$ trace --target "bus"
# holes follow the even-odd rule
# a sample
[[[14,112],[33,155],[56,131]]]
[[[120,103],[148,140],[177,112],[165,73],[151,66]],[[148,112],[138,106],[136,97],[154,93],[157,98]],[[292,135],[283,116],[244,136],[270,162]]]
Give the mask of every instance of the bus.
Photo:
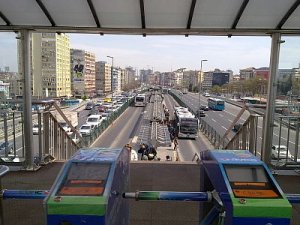
[[[266,101],[263,99],[256,98],[250,97],[243,97],[242,99],[241,97],[241,101],[246,104],[266,104]]]
[[[208,98],[208,107],[213,110],[216,110],[221,111],[225,109],[225,104],[224,100],[219,99],[215,98]]]
[[[146,95],[144,94],[139,94],[135,96],[135,98],[134,103],[136,107],[142,107],[146,106],[147,102],[146,99]]]
[[[199,120],[190,112],[189,112],[187,108],[181,107],[174,107],[175,113],[174,111],[175,117],[175,131],[178,138],[190,138],[194,139],[198,137]]]

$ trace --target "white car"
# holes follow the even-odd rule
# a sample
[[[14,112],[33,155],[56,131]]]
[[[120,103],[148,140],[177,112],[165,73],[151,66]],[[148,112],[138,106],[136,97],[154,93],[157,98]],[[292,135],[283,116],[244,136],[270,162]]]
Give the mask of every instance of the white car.
[[[102,121],[103,120],[101,115],[91,115],[87,118],[86,123],[87,124],[92,125],[96,127],[99,126],[100,126],[100,125]]]
[[[273,145],[272,147],[272,151],[271,155],[273,159],[287,159],[285,158],[292,159],[293,161],[294,157],[290,152],[285,145]],[[279,156],[278,154],[279,152]]]
[[[34,135],[40,134],[39,133],[39,125],[37,124],[33,124],[32,130]],[[43,127],[41,127],[41,131],[43,132]]]
[[[103,120],[107,120],[109,118],[110,114],[106,112],[103,112],[101,115]]]
[[[62,128],[67,132],[71,132],[71,129],[66,122],[61,122],[59,123]]]
[[[82,136],[87,136],[91,135],[92,131],[93,131],[94,125],[89,124],[85,124],[81,126],[79,132]]]

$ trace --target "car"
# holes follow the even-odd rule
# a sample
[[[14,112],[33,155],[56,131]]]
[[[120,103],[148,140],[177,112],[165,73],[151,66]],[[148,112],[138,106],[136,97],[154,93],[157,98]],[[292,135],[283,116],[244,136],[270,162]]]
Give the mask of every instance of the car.
[[[79,133],[83,136],[90,136],[94,128],[94,125],[89,124],[85,124],[81,126],[79,130]]]
[[[200,105],[199,109],[201,110],[208,111],[209,111],[209,107],[205,105]]]
[[[34,135],[40,134],[39,133],[39,125],[37,124],[33,124],[33,126],[32,130]],[[41,127],[41,131],[43,132],[43,127]]]
[[[62,128],[67,132],[71,132],[71,128],[69,126],[66,122],[61,122],[59,123]]]
[[[199,109],[198,112],[197,112],[199,117],[205,117],[206,115],[204,111],[204,110]]]
[[[274,145],[272,146],[272,150],[271,157],[274,159],[292,159],[293,161],[294,157],[287,148],[287,146],[283,145]]]
[[[93,115],[99,115],[100,113],[98,109],[98,107],[93,107],[93,109],[89,111],[88,116]]]
[[[235,132],[238,132],[243,126],[243,124],[242,123],[239,123],[235,124],[232,130]]]
[[[88,102],[86,105],[85,110],[92,110],[94,106],[95,105],[91,102]]]
[[[208,93],[204,93],[204,97],[210,97],[210,94]]]
[[[102,121],[103,120],[101,115],[91,115],[87,118],[86,123],[87,124],[94,125],[96,127],[100,125]]]
[[[1,141],[0,144],[0,155],[11,154],[13,151],[13,143],[11,142]]]
[[[103,120],[107,120],[109,118],[110,114],[111,113],[103,112],[101,115]]]

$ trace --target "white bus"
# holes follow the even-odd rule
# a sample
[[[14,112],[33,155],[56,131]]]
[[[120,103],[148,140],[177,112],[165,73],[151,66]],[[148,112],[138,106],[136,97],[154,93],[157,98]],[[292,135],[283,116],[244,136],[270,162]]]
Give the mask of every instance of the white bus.
[[[194,139],[198,137],[199,120],[190,112],[189,112],[187,108],[181,107],[174,107],[175,112],[176,126],[176,133],[178,138],[190,138]]]
[[[144,94],[139,94],[135,96],[135,98],[134,102],[136,107],[142,107],[146,106],[147,102],[146,99],[146,95]]]

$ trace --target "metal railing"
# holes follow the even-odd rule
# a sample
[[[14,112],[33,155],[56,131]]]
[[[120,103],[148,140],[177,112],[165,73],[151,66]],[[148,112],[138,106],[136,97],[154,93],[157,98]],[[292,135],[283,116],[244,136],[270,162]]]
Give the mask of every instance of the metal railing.
[[[217,130],[202,118],[199,119],[200,126],[200,130],[217,149],[225,149],[248,150],[261,159],[264,152],[262,148],[264,128],[264,116],[262,113],[261,109],[250,108],[250,115],[238,130],[235,130],[225,137],[217,132]],[[299,140],[300,120],[300,116],[281,116],[280,114],[276,114],[274,123],[269,125],[274,127],[273,148],[277,148],[274,146],[280,146],[285,150],[281,153],[275,149],[272,149],[272,154],[270,160],[271,165],[275,168],[291,167],[291,168],[300,166],[299,164],[300,160],[298,160],[299,154]],[[189,110],[193,111],[180,97],[174,93],[170,92],[173,97],[181,106],[190,108]],[[245,105],[229,100],[227,102],[240,107]]]
[[[0,140],[2,142],[9,143],[5,150],[1,150],[0,154],[1,164],[4,164],[12,166],[17,166],[21,168],[26,164],[26,156],[25,151],[33,151],[34,161],[34,169],[53,160],[67,160],[81,147],[85,147],[89,146],[101,135],[104,130],[112,124],[114,120],[120,116],[128,107],[132,103],[133,99],[131,98],[119,108],[109,116],[107,120],[103,121],[100,126],[94,128],[89,136],[81,137],[77,130],[68,119],[54,101],[33,101],[33,104],[42,104],[45,109],[33,112],[33,121],[36,126],[37,127],[33,136],[34,145],[34,149],[25,149],[24,142],[24,132],[34,132],[32,131],[24,131],[23,117],[23,113],[18,111],[14,111],[6,109],[1,111],[2,119],[0,122],[0,127],[2,130]],[[69,126],[73,132],[66,132],[52,113],[55,109]],[[21,104],[19,100],[17,104]]]

